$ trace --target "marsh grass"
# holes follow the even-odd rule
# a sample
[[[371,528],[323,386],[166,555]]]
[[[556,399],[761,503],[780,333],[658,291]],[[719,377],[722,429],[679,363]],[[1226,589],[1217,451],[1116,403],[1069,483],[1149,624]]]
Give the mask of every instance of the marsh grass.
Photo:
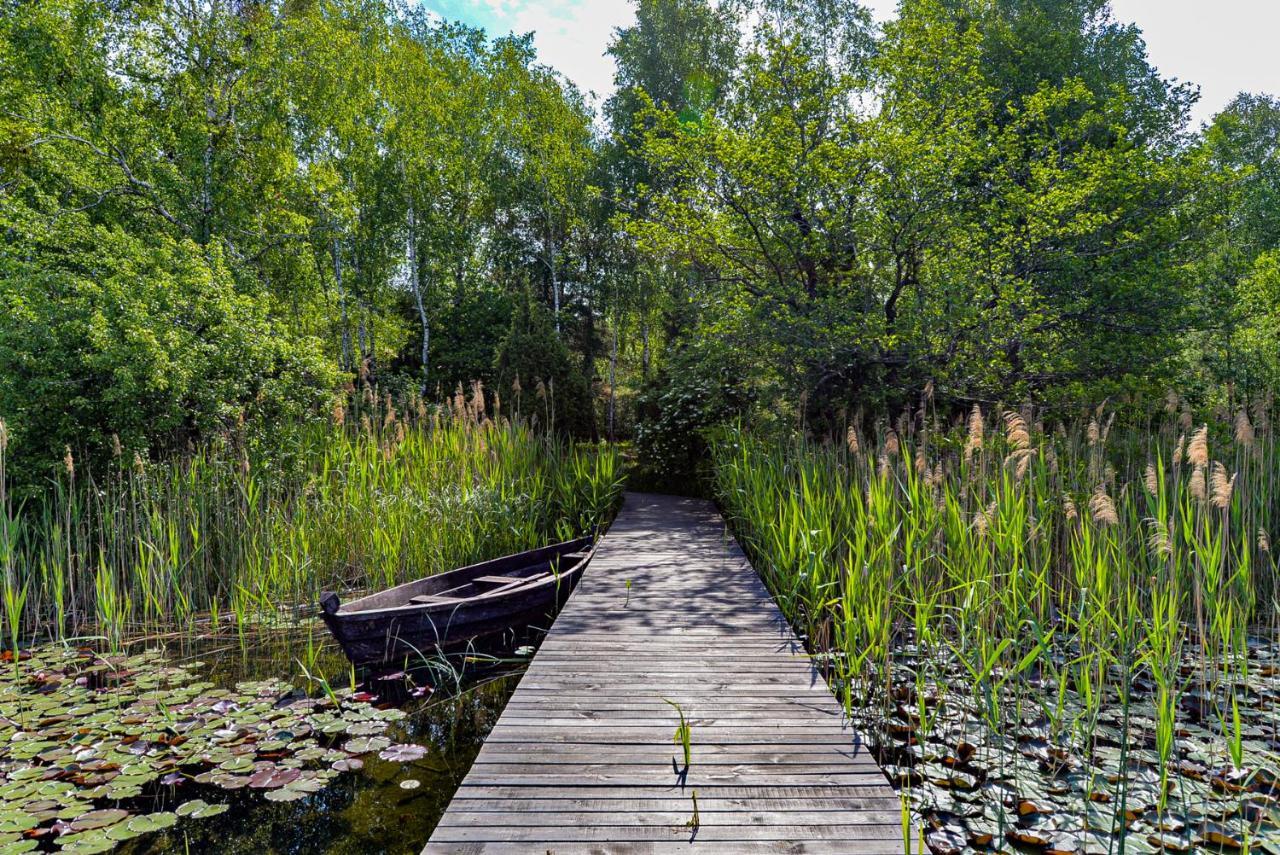
[[[607,522],[620,497],[621,471],[612,448],[570,443],[488,412],[478,384],[443,408],[431,408],[416,399],[397,405],[369,388],[322,423],[309,423],[283,435],[271,454],[253,455],[235,433],[174,459],[154,463],[121,452],[105,472],[91,473],[77,466],[70,449],[46,490],[18,505],[4,489],[5,435],[0,427],[0,564],[6,639],[73,638],[87,632],[102,635],[113,649],[130,640],[172,630],[219,632],[229,622],[242,637],[255,625],[292,622],[309,612],[321,589],[354,590],[382,587],[595,529]]]
[[[1116,415],[1097,409],[1074,424],[1045,427],[1031,411],[984,413],[978,406],[957,422],[941,423],[926,398],[916,413],[869,430],[851,424],[842,443],[768,439],[739,428],[724,430],[712,442],[715,490],[731,524],[789,618],[831,665],[830,679],[847,710],[894,748],[899,762],[926,768],[936,747],[940,715],[956,726],[957,709],[964,709],[994,744],[1007,738],[1006,750],[988,758],[994,780],[1026,720],[1040,721],[1054,750],[1092,751],[1100,729],[1117,728],[1122,746],[1137,739],[1134,757],[1121,748],[1109,780],[1085,782],[1086,798],[1109,805],[1111,828],[1121,835],[1140,800],[1120,770],[1152,763],[1160,776],[1150,808],[1164,816],[1175,789],[1172,770],[1186,759],[1188,726],[1211,732],[1219,779],[1248,777],[1257,791],[1260,769],[1275,770],[1273,701],[1251,688],[1253,633],[1274,633],[1280,577],[1272,550],[1280,520],[1279,455],[1267,401],[1196,425],[1180,400],[1157,423],[1115,426]],[[1232,814],[1237,841],[1254,834],[1256,811]],[[904,784],[929,776],[904,770]]]

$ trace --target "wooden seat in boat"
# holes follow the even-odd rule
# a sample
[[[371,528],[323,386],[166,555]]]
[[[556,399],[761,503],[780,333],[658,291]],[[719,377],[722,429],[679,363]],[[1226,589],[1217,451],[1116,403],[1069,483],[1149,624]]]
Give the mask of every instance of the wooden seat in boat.
[[[409,602],[418,605],[434,605],[453,604],[463,602],[468,598],[453,597],[441,595],[419,595],[410,598]]]

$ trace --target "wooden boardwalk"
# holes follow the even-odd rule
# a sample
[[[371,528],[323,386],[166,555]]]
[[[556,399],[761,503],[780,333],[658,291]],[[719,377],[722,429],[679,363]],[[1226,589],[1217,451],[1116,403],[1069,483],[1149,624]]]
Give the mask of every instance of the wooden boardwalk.
[[[844,723],[840,708],[710,502],[629,493],[623,510],[551,629],[424,851],[428,853],[556,853],[776,852],[903,853],[900,802],[860,740]],[[691,726],[691,764],[683,770],[683,750],[673,739],[679,716],[667,700],[680,704]],[[690,827],[695,792],[700,823]]]

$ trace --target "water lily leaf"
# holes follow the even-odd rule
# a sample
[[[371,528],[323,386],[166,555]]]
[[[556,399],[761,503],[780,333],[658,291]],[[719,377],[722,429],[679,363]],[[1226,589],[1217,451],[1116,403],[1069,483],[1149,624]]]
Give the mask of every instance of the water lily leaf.
[[[385,722],[379,721],[362,721],[351,725],[347,728],[347,732],[353,736],[375,736],[385,731],[389,725]]]
[[[412,762],[422,758],[427,752],[422,746],[414,744],[395,744],[384,749],[378,754],[381,759],[393,762]]]
[[[130,816],[129,811],[121,809],[102,809],[88,812],[73,821],[70,828],[74,831],[79,831],[103,828],[118,823]]]
[[[33,839],[21,839],[23,840],[11,841],[0,845],[0,855],[18,855],[35,850],[39,845],[38,841]]]
[[[7,809],[0,810],[0,833],[17,833],[26,831],[39,825],[41,821],[37,817],[30,814],[27,810]]]
[[[201,819],[216,816],[226,812],[230,809],[230,805],[223,803],[215,803],[213,804],[207,804],[191,814],[191,818],[196,819]]]
[[[140,834],[153,832],[171,827],[176,824],[178,818],[176,814],[171,812],[159,812],[155,813],[137,816],[129,820],[127,824],[129,829]]]
[[[399,787],[405,790],[413,790],[419,788],[421,784],[417,779],[407,779],[400,782]]]
[[[243,755],[233,757],[219,764],[219,768],[225,771],[235,773],[242,773],[248,771],[253,768],[254,764],[253,758]]]
[[[93,837],[89,837],[77,840],[60,845],[59,851],[68,855],[93,855],[109,851],[115,848],[117,842],[108,837],[104,832]]]
[[[296,780],[301,774],[299,770],[290,768],[265,768],[257,771],[250,777],[248,783],[249,787],[259,789],[279,788]]]
[[[359,737],[350,740],[342,747],[348,752],[354,754],[364,754],[379,751],[387,747],[391,744],[390,740],[384,737],[377,736],[373,737]]]
[[[284,788],[267,791],[263,797],[270,801],[281,802],[289,802],[299,800],[306,797],[307,793],[297,790]]]

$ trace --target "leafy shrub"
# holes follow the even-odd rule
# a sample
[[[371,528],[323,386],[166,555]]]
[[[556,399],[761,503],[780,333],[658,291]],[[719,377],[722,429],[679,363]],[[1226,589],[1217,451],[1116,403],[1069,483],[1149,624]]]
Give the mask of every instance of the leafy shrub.
[[[8,421],[13,438],[12,472],[20,482],[43,476],[69,445],[80,455],[102,457],[118,446],[139,452],[164,452],[243,423],[267,438],[284,420],[295,421],[324,402],[337,385],[336,367],[322,355],[320,342],[271,317],[268,296],[240,292],[216,252],[207,255],[192,243],[159,236],[142,239],[115,228],[84,225],[41,237],[24,236],[39,249],[30,255],[0,254],[0,415]]]

